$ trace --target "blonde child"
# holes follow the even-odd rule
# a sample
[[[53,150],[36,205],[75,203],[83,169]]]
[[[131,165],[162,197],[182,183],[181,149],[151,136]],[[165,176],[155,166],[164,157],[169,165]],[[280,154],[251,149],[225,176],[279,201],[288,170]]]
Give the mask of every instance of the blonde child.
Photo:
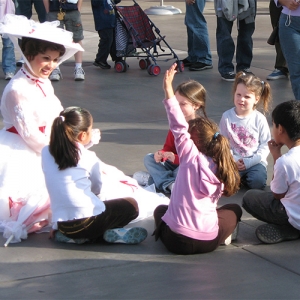
[[[100,193],[102,185],[101,170],[101,161],[94,153],[84,147],[91,143],[93,119],[91,115],[87,110],[77,107],[70,107],[61,112],[59,116],[54,120],[51,132],[50,144],[42,149],[42,165],[46,183],[50,198],[52,212],[53,230],[51,236],[61,242],[73,242],[80,243],[90,241],[104,240],[111,243],[117,243],[136,244],[142,242],[147,236],[147,230],[138,226],[128,229],[121,228],[137,217],[139,213],[138,203],[132,198],[128,197],[107,201],[102,201],[96,196]]]
[[[239,72],[236,77],[233,87],[233,95],[234,107],[223,113],[219,126],[221,134],[229,139],[231,151],[238,168],[243,185],[252,189],[262,189],[266,186],[267,174],[267,158],[269,154],[268,142],[270,139],[270,129],[266,117],[256,109],[261,105],[264,112],[267,112],[271,99],[271,92],[270,85],[266,82],[262,81],[257,77],[250,73]]]
[[[172,132],[169,129],[163,148],[153,153],[147,154],[144,158],[144,164],[149,174],[145,172],[136,172],[133,177],[138,180],[139,184],[144,185],[150,184],[154,181],[156,188],[166,193],[170,193],[172,191],[178,170],[179,160],[176,149]],[[198,81],[191,80],[181,83],[175,90],[182,111],[187,122],[201,115],[207,118],[205,109],[206,95],[206,90]]]
[[[239,184],[239,174],[235,163],[230,152],[228,140],[218,132],[218,128],[215,123],[204,117],[194,119],[188,124],[180,107],[179,92],[173,92],[172,83],[176,70],[176,63],[165,73],[164,82],[165,100],[163,101],[167,112],[170,128],[174,136],[175,144],[180,161],[179,169],[169,205],[159,205],[154,212],[154,216],[156,228],[155,233],[156,239],[160,238],[168,250],[177,254],[193,254],[213,251],[231,235],[242,215],[242,210],[238,204],[228,204],[217,209],[217,203],[221,195],[230,196],[238,190]]]

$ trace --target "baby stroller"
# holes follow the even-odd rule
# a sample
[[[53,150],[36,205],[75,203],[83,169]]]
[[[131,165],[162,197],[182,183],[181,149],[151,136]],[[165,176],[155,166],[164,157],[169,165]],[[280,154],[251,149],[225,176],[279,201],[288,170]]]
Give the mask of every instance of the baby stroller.
[[[116,25],[116,56],[122,58],[121,60],[116,62],[115,69],[118,72],[126,72],[128,67],[129,67],[126,62],[126,57],[137,57],[139,60],[139,67],[142,69],[147,69],[148,73],[155,76],[159,75],[161,71],[156,58],[160,56],[168,56],[173,55],[173,58],[176,60],[178,68],[177,68],[181,73],[184,69],[184,66],[175,53],[165,40],[165,36],[160,35],[160,31],[148,17],[137,3],[133,0],[134,4],[133,6],[114,6],[116,13],[117,24]],[[161,46],[162,40],[169,49],[168,53],[163,53],[166,51]],[[137,48],[140,48],[142,52],[137,52]],[[158,46],[161,52],[158,52]],[[154,33],[155,30],[156,36]]]

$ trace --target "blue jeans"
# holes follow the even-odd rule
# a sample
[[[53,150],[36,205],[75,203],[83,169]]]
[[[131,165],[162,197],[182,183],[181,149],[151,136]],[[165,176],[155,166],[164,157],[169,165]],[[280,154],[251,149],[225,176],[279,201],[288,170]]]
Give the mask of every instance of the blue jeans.
[[[234,22],[229,21],[225,18],[221,17],[217,17],[216,41],[217,43],[217,51],[219,59],[218,66],[219,73],[223,75],[229,72],[234,72],[233,58],[235,51],[235,45],[233,39],[231,35],[232,29]],[[239,27],[238,32],[236,51],[236,72],[238,72],[245,69],[250,68],[253,56],[253,43],[252,36],[254,32],[255,28],[255,22],[246,24],[244,20],[240,20],[238,26]]]
[[[154,182],[157,189],[162,190],[165,192],[170,192],[167,188],[171,183],[175,182],[176,177],[178,172],[178,165],[176,165],[169,161],[161,162],[157,163],[154,159],[154,154],[150,153],[144,157],[144,164],[146,168],[151,176]]]
[[[34,5],[34,7],[38,16],[39,22],[42,23],[46,21],[46,12],[43,0],[19,0],[17,1],[18,5],[16,5],[16,14],[19,15],[23,15],[27,17],[29,19],[31,19],[32,15],[32,5]]]
[[[290,16],[290,23],[288,26],[288,16],[282,13],[279,22],[279,37],[282,50],[287,63],[290,75],[290,79],[295,99],[300,100],[300,62],[299,58],[300,48],[300,17]]]
[[[203,15],[203,11],[205,6],[205,0],[196,0],[194,4],[190,5],[186,5],[185,24],[187,28],[187,37],[188,55],[187,59],[191,62],[201,62],[210,65],[212,64],[212,60],[210,48],[208,31],[207,27],[207,23]]]
[[[259,163],[247,169],[239,172],[241,177],[241,181],[245,184],[251,189],[264,189],[266,185],[267,175],[267,171],[266,167],[263,164]]]
[[[2,42],[3,46],[2,53],[2,68],[4,73],[12,73],[14,74],[16,70],[16,63],[15,59],[14,46],[12,42],[9,38],[3,38],[2,36]]]

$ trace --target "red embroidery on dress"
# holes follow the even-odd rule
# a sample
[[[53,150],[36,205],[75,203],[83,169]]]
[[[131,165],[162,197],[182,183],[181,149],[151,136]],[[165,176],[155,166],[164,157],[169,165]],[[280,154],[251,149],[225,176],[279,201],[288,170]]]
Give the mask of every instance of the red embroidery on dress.
[[[26,77],[32,81],[35,82],[37,87],[39,87],[45,97],[46,97],[46,95],[41,86],[40,85],[41,82],[43,85],[43,82],[38,79],[33,78],[28,75],[23,68],[21,70]]]
[[[35,30],[33,29],[28,33],[31,34],[35,32]]]

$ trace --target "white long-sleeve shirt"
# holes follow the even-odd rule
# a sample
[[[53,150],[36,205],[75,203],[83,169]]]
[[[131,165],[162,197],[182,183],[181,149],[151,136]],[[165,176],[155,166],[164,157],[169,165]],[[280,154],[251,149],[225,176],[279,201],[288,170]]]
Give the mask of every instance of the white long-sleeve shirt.
[[[94,152],[86,149],[80,144],[79,145],[81,153],[79,161],[76,167],[71,167],[63,170],[59,170],[58,166],[49,151],[49,146],[46,146],[42,151],[42,166],[45,177],[46,184],[50,198],[52,213],[52,220],[54,222],[54,229],[57,221],[66,221],[94,216],[102,213],[105,209],[105,205],[97,196],[100,192],[102,184],[101,177],[101,162]]]
[[[235,161],[242,159],[247,169],[259,163],[267,166],[267,158],[270,152],[268,146],[268,142],[271,138],[270,129],[266,118],[263,114],[256,110],[255,110],[249,115],[245,117],[240,117],[235,114],[235,107],[224,112],[219,125],[221,134],[228,138],[230,143],[230,147]]]

